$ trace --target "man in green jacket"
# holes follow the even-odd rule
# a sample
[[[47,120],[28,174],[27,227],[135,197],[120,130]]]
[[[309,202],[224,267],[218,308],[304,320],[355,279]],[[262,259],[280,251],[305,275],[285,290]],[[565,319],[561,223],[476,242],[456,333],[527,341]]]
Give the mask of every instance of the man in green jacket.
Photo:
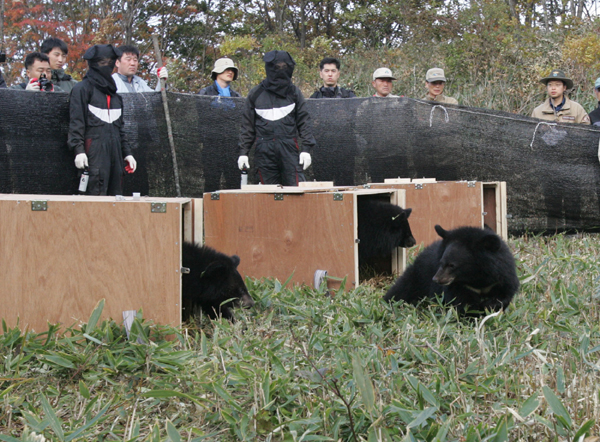
[[[41,47],[40,52],[48,55],[50,62],[50,66],[52,70],[52,75],[51,80],[54,85],[59,87],[63,91],[70,93],[77,81],[73,79],[70,75],[66,74],[63,68],[66,62],[68,53],[68,48],[65,42],[55,37],[51,37],[43,40]]]

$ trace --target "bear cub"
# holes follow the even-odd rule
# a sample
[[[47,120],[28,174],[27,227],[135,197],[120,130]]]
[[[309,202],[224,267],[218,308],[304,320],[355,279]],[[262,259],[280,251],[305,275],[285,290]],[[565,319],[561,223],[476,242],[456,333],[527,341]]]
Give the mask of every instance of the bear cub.
[[[399,247],[413,247],[416,243],[409,225],[408,219],[412,211],[410,208],[404,209],[401,207],[384,201],[368,199],[359,203],[358,214],[359,259],[363,263],[365,259],[383,255],[389,255],[394,248]]]
[[[414,304],[422,299],[434,297],[436,294],[443,295],[443,302],[456,307],[459,313],[474,316],[482,315],[485,310],[497,311],[507,307],[518,290],[520,285],[517,275],[515,260],[509,248],[500,237],[488,228],[463,227],[448,231],[436,224],[435,229],[442,240],[434,243],[423,250],[389,290],[383,298],[388,302],[401,300]]]
[[[190,270],[188,274],[182,274],[182,294],[183,316],[184,321],[188,320],[201,310],[212,319],[221,315],[225,318],[233,321],[232,307],[241,305],[246,308],[254,305],[254,301],[249,294],[244,282],[237,269],[240,261],[238,255],[228,256],[209,247],[185,242],[182,248],[182,265]]]

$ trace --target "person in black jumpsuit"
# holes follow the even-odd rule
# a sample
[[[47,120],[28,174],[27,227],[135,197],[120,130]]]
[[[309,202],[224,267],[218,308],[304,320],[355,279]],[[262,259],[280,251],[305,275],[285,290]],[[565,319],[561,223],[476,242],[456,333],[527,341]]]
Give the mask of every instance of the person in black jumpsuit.
[[[264,184],[281,184],[285,186],[297,186],[299,181],[306,181],[302,171],[307,169],[311,163],[310,150],[317,145],[313,135],[310,117],[305,107],[305,101],[300,89],[293,84],[291,80],[295,64],[290,54],[284,51],[269,51],[264,57],[267,78],[249,92],[240,130],[238,167],[242,170],[249,168],[248,153],[256,140],[255,163],[260,181]],[[297,141],[298,135],[302,142],[300,148]]]
[[[86,194],[93,195],[121,195],[124,170],[134,173],[137,166],[124,133],[123,110],[122,98],[117,94],[117,87],[111,75],[118,57],[117,53],[111,45],[94,45],[86,51],[83,58],[88,61],[89,70],[83,80],[74,86],[70,95],[70,121],[68,139],[68,146],[75,152],[75,164],[78,169],[89,169],[89,180]],[[124,168],[124,162],[129,164]]]

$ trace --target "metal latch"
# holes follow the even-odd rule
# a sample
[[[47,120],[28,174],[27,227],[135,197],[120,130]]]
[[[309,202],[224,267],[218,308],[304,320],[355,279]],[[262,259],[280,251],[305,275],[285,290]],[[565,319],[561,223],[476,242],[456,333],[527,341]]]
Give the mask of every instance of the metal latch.
[[[166,203],[162,202],[153,202],[155,203],[151,203],[151,213],[166,213],[167,209]]]
[[[215,192],[211,193],[211,200],[220,200],[220,194],[218,192]]]
[[[363,187],[365,189],[370,189],[371,187],[371,185],[369,184],[364,184]]]
[[[418,190],[422,190],[423,188],[423,184],[419,183],[415,184],[415,189]]]
[[[274,196],[274,200],[277,201],[283,201],[284,199],[284,194],[282,193],[275,193]]]
[[[338,192],[335,192],[333,195],[333,200],[336,201],[343,201],[343,194]]]
[[[467,186],[470,188],[474,188],[476,185],[476,181],[467,181]]]
[[[47,201],[32,201],[31,203],[31,207],[32,211],[47,211]]]
[[[190,268],[185,267],[181,267],[181,274],[189,274],[190,272]]]

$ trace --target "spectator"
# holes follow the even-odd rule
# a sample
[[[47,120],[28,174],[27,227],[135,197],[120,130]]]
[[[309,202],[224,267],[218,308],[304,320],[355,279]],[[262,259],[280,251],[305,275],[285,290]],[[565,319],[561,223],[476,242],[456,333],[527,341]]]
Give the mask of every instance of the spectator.
[[[310,151],[316,144],[312,131],[311,120],[305,106],[305,100],[299,88],[292,83],[292,79],[295,63],[290,54],[284,51],[270,51],[263,56],[267,78],[249,92],[242,118],[239,141],[240,155],[238,159],[238,167],[242,170],[249,168],[248,154],[256,139],[255,163],[262,184],[281,184],[287,186],[297,186],[299,181],[305,181],[301,166],[306,170],[311,164]],[[298,134],[302,141],[301,151],[296,141]]]
[[[211,79],[213,80],[213,84],[204,88],[197,93],[200,95],[220,96],[229,97],[241,97],[240,93],[234,91],[230,84],[238,78],[238,69],[230,58],[221,58],[217,60],[211,73]]]
[[[376,91],[373,97],[397,97],[397,95],[390,94],[393,88],[393,81],[397,79],[392,75],[392,71],[388,68],[378,68],[373,74],[373,78],[372,85]]]
[[[566,123],[573,123],[590,124],[590,118],[581,105],[569,99],[566,95],[567,91],[573,88],[573,81],[565,76],[564,72],[560,70],[553,70],[549,76],[541,79],[540,82],[546,86],[549,99],[534,109],[531,116],[535,118],[551,121]]]
[[[600,126],[600,77],[596,79],[594,87],[594,94],[598,103],[598,107],[590,113],[589,112],[589,117],[592,125],[599,126]]]
[[[117,71],[112,76],[117,87],[117,93],[126,93],[149,92],[155,91],[160,92],[161,88],[161,79],[168,80],[168,71],[166,67],[158,68],[157,72],[158,80],[155,89],[150,88],[146,82],[140,77],[136,75],[139,67],[139,51],[137,47],[129,45],[120,46],[116,51],[120,55],[116,62]]]
[[[338,59],[330,57],[325,57],[319,64],[320,71],[319,75],[323,81],[323,86],[312,94],[310,98],[356,98],[354,91],[339,87],[338,83],[340,75],[340,62]]]
[[[458,101],[454,98],[443,95],[446,81],[444,70],[440,68],[432,68],[427,71],[426,76],[426,87],[428,92],[424,98],[424,100],[433,101],[445,104],[453,104],[458,105]]]
[[[43,91],[50,91],[63,92],[58,86],[54,86],[50,79],[52,75],[52,71],[50,67],[49,57],[45,54],[38,52],[34,52],[27,55],[25,59],[26,81],[24,82],[10,87],[10,89],[19,90],[24,90],[36,92]]]
[[[7,88],[7,86],[2,74],[1,70],[0,72],[0,88]]]
[[[68,48],[65,42],[57,38],[51,37],[43,41],[41,47],[40,52],[48,55],[51,69],[52,69],[52,76],[49,78],[55,86],[60,88],[63,92],[70,92],[77,82],[70,75],[66,74],[63,68],[66,62],[68,53]]]
[[[91,195],[122,195],[122,182],[124,170],[133,174],[138,165],[131,153],[124,131],[122,98],[117,93],[117,88],[111,75],[118,57],[117,53],[111,45],[94,45],[86,51],[83,58],[87,60],[89,69],[83,80],[75,85],[70,94],[70,121],[68,137],[68,144],[75,154],[75,166],[79,169],[89,168],[89,178],[87,193]],[[124,169],[124,161],[129,164]]]

